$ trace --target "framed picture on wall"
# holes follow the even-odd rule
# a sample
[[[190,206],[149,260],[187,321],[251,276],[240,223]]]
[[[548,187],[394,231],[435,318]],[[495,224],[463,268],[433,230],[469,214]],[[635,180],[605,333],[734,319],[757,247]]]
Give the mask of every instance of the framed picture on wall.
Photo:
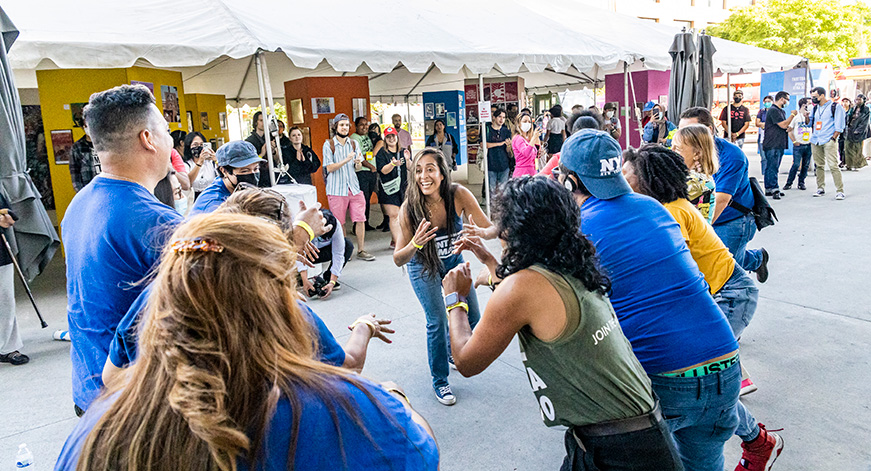
[[[352,98],[353,114],[353,120],[361,116],[368,117],[367,102],[366,98]]]
[[[187,110],[186,112],[187,122],[188,132],[192,132],[194,131],[194,127],[193,114],[191,110]]]
[[[72,116],[73,126],[81,128],[84,127],[83,109],[88,103],[71,103],[70,108]]]
[[[219,112],[219,116],[220,128],[222,130],[227,130],[228,128],[227,116],[226,112]]]
[[[168,123],[180,122],[180,107],[177,87],[162,85],[161,88],[163,112],[164,117]]]
[[[51,137],[52,146],[54,154],[55,163],[59,165],[68,165],[72,146],[74,142],[73,139],[72,130],[51,130]]]
[[[201,112],[200,115],[202,130],[210,130],[209,120],[208,113],[206,112]]]

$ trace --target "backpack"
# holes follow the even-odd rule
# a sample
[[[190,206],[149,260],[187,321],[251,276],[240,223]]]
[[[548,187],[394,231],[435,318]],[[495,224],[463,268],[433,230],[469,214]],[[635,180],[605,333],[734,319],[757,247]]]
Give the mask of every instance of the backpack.
[[[764,191],[755,177],[750,177],[749,179],[752,192],[754,199],[754,203],[753,208],[748,208],[738,203],[733,199],[729,202],[728,206],[732,207],[740,212],[744,214],[753,214],[758,231],[775,224],[778,219],[775,212],[768,202]]]
[[[332,136],[328,141],[330,146],[331,154],[335,155],[335,142]],[[358,145],[356,141],[349,136],[348,138],[352,143],[353,148],[355,153],[359,152],[357,145]],[[323,165],[322,169],[325,182],[328,176],[327,166]]]
[[[813,110],[811,114],[811,118],[810,123],[812,129],[815,129],[815,116],[817,111],[819,107],[819,105],[814,105]],[[836,103],[832,101],[832,104],[831,111],[833,121],[835,119],[836,109],[837,104]]]

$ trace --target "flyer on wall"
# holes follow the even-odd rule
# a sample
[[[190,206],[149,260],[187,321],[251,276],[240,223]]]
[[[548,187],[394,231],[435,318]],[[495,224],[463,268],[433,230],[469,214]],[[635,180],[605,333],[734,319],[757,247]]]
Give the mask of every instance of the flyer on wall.
[[[180,122],[180,108],[178,96],[177,87],[162,85],[161,88],[161,94],[163,110],[163,114],[166,121],[171,123],[176,122]]]
[[[51,130],[51,137],[52,147],[56,164],[69,164],[70,152],[74,142],[73,139],[72,130]]]

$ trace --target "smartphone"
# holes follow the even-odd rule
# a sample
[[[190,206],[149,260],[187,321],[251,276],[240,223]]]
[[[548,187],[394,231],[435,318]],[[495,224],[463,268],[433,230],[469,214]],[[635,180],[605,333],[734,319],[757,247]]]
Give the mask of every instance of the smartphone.
[[[206,149],[211,150],[212,148],[211,142],[204,142],[203,145],[203,149]]]

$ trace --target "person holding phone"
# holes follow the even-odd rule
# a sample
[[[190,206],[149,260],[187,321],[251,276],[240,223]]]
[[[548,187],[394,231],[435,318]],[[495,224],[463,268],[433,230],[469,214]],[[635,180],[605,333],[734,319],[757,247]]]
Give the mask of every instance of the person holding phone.
[[[202,134],[198,132],[190,132],[184,139],[182,156],[187,170],[195,200],[215,179],[218,176],[216,166],[216,156],[210,145]]]
[[[378,153],[376,157],[376,166],[380,172],[381,184],[379,185],[378,198],[385,212],[385,217],[388,218],[391,234],[390,249],[395,248],[396,235],[400,232],[399,211],[405,196],[407,185],[408,173],[406,164],[411,155],[409,151],[400,147],[397,129],[388,126],[384,131],[384,140],[386,144]]]
[[[29,362],[29,357],[19,352],[23,345],[19,331],[15,311],[14,278],[14,268],[12,256],[0,240],[0,363],[7,363],[16,366],[25,364]],[[5,198],[0,194],[0,233],[4,233],[15,224],[16,220],[13,213],[9,212],[9,206]]]
[[[512,147],[516,161],[516,165],[512,176],[516,178],[523,175],[535,175],[536,159],[539,156],[541,148],[541,142],[538,137],[538,131],[534,128],[531,115],[522,112],[517,119],[516,124],[516,132],[512,139]]]

